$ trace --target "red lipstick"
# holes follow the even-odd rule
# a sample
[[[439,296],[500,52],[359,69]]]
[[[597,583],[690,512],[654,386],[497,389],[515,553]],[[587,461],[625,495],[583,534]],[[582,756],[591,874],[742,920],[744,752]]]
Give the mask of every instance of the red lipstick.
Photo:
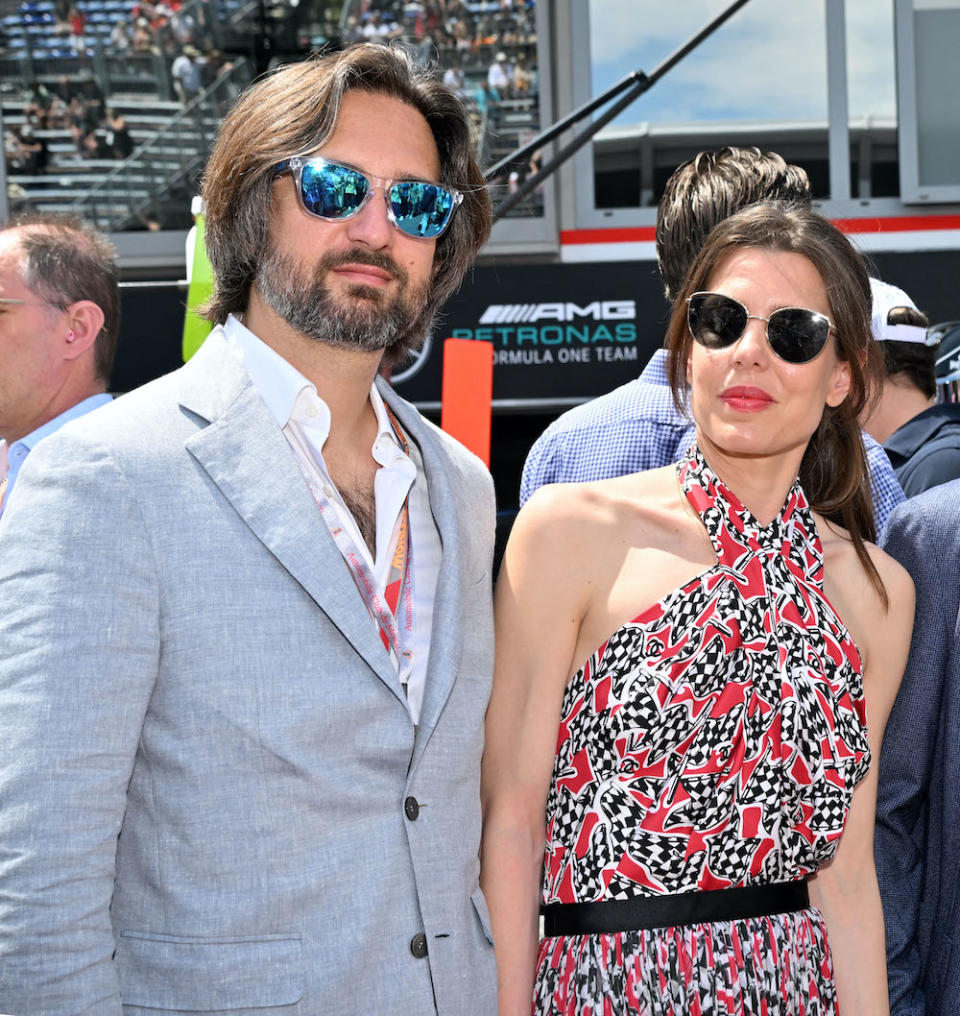
[[[774,404],[776,400],[767,392],[761,388],[753,386],[745,386],[737,385],[726,389],[720,393],[720,399],[731,409],[741,412],[760,412]]]

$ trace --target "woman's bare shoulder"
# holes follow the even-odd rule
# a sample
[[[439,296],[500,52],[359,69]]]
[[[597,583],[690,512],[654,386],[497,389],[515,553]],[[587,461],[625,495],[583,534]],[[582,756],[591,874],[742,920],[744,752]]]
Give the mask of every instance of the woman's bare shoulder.
[[[515,525],[523,531],[548,529],[554,531],[586,525],[593,529],[622,525],[625,516],[641,520],[647,516],[656,516],[664,507],[677,499],[677,489],[673,466],[612,478],[580,483],[564,483],[545,485],[534,493],[518,514]]]
[[[542,580],[554,583],[570,582],[579,587],[586,576],[586,585],[611,584],[625,557],[633,549],[660,545],[671,517],[675,517],[679,493],[671,468],[584,483],[547,485],[537,490],[522,508],[513,524],[501,572],[519,577],[521,573],[538,575]]]
[[[832,584],[841,584],[866,602],[865,608],[873,612],[878,607],[886,613],[892,612],[905,605],[904,598],[912,603],[913,594],[913,581],[903,566],[874,543],[865,541],[863,546],[884,587],[888,606],[883,609],[883,597],[871,578],[857,552],[851,536],[847,530],[818,516],[817,522],[824,554],[825,575]]]
[[[914,588],[912,578],[899,563],[873,543],[865,542],[864,547],[880,581],[882,591],[862,563],[848,531],[819,517],[818,523],[824,554],[824,585],[828,597],[859,647],[864,661],[881,659],[891,654],[897,658],[909,643],[914,613]]]

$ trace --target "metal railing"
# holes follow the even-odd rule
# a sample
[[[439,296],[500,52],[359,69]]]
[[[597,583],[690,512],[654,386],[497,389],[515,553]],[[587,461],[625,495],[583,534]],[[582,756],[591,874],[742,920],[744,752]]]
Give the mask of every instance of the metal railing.
[[[144,225],[165,199],[183,190],[186,201],[194,191],[223,117],[250,78],[250,64],[242,57],[229,69],[224,71],[150,140],[138,148],[73,207],[75,211],[104,231],[115,231]]]

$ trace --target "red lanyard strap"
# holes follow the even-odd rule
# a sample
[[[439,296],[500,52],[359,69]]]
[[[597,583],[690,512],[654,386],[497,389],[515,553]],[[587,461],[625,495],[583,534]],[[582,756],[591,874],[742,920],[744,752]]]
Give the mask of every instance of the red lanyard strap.
[[[350,570],[358,589],[379,632],[382,641],[397,669],[402,684],[406,685],[413,666],[414,611],[412,549],[410,537],[409,492],[405,498],[391,537],[391,560],[383,594],[379,594],[372,570],[364,557],[357,553],[355,545],[339,522],[337,510],[317,486],[308,480],[308,485],[327,523],[330,533]],[[387,407],[389,418],[403,452],[409,454],[408,443],[393,414]]]

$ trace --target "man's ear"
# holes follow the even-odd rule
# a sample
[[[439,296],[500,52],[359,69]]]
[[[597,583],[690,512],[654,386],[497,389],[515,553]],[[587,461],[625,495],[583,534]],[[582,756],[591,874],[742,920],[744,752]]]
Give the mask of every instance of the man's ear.
[[[76,360],[92,348],[103,326],[105,318],[102,310],[95,302],[88,300],[81,300],[69,305],[65,312],[68,316],[67,329],[62,346],[64,358],[68,360]]]

